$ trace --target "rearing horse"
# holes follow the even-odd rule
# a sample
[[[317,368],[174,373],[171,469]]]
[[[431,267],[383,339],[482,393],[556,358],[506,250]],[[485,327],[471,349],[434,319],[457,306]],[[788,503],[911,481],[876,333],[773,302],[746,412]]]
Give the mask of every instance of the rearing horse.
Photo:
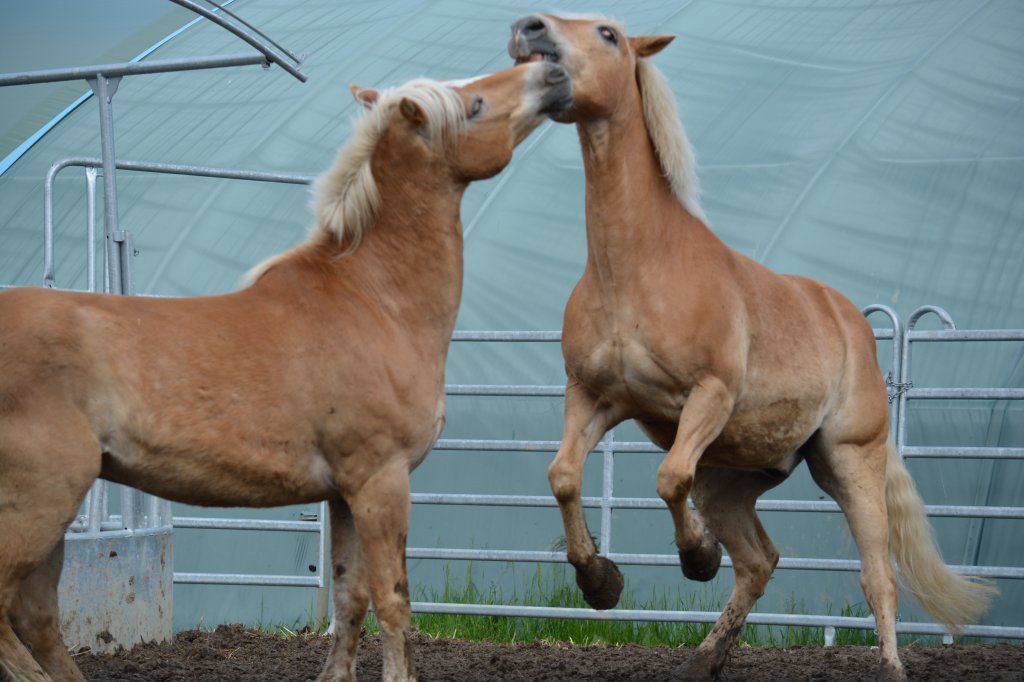
[[[598,555],[585,521],[580,495],[583,461],[608,429],[625,419],[635,419],[652,441],[669,452],[657,472],[657,492],[671,511],[683,575],[694,580],[710,580],[718,571],[723,543],[733,562],[736,585],[722,614],[683,672],[687,678],[705,679],[718,675],[751,607],[761,595],[780,557],[754,511],[755,500],[806,461],[817,484],[837,501],[846,516],[862,559],[861,584],[876,618],[881,647],[881,678],[904,678],[896,647],[897,589],[888,555],[894,554],[904,581],[929,613],[950,626],[976,619],[985,609],[991,588],[954,574],[942,563],[913,481],[890,443],[886,388],[878,366],[872,329],[855,306],[835,290],[805,277],[779,275],[726,246],[707,227],[699,205],[694,159],[666,80],[647,59],[670,43],[673,36],[627,37],[621,25],[602,17],[529,15],[513,23],[509,54],[519,62],[545,61],[564,65],[573,81],[574,105],[556,119],[577,124],[586,175],[587,263],[565,309],[562,346],[568,378],[563,441],[548,474],[564,520],[569,559],[588,604],[601,610],[616,605],[624,579],[611,561]],[[700,516],[687,509],[691,494]]]
[[[444,365],[462,291],[461,199],[468,182],[497,174],[510,160],[514,149],[544,118],[571,103],[571,85],[562,67],[547,64],[511,68],[477,80],[448,84],[422,80],[385,91],[352,89],[368,110],[332,167],[316,183],[315,226],[306,243],[257,267],[247,288],[228,295],[183,299],[146,299],[28,289],[0,293],[0,670],[16,680],[83,679],[60,638],[56,593],[63,557],[63,534],[96,477],[131,485],[165,498],[199,505],[272,506],[330,500],[336,637],[321,680],[355,680],[355,655],[364,618],[371,598],[383,632],[383,675],[388,681],[414,678],[407,634],[410,612],[405,553],[410,503],[408,474],[427,454],[445,422]]]

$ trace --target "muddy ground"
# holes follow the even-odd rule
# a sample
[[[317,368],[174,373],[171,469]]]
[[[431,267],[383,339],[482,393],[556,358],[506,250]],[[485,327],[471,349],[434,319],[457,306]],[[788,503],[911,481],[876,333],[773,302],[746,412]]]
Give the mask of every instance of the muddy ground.
[[[297,681],[313,680],[320,671],[329,646],[329,638],[313,635],[282,637],[232,626],[222,626],[214,632],[180,632],[172,643],[140,646],[131,651],[107,656],[80,655],[76,658],[88,680],[150,681],[173,680],[208,681],[236,680]],[[628,646],[513,645],[430,638],[416,634],[414,641],[417,670],[420,680],[452,680],[482,682],[493,680],[642,680],[646,682],[672,679],[693,650]],[[785,649],[735,648],[725,669],[724,679],[787,681],[861,680],[873,678],[878,652],[864,647],[798,647]],[[900,653],[911,680],[1024,680],[1024,646],[1007,644],[901,648]],[[380,637],[363,634],[358,664],[359,680],[379,680],[381,671]]]

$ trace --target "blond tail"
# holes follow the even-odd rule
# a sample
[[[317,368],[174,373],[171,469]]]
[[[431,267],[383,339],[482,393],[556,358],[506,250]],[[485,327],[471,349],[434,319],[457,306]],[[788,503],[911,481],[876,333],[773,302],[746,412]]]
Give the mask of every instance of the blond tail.
[[[890,445],[886,470],[886,499],[891,550],[899,568],[901,581],[912,593],[929,614],[955,632],[960,625],[976,622],[987,609],[990,601],[999,591],[989,582],[966,578],[951,571],[944,563],[938,550],[933,531],[926,518],[923,503],[911,476],[894,448]]]

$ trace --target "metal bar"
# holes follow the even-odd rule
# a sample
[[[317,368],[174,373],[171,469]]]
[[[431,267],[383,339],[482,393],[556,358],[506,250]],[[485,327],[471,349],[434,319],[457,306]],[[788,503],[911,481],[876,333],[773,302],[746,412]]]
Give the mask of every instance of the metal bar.
[[[256,530],[271,531],[319,532],[320,528],[319,522],[309,521],[297,521],[262,519],[241,519],[221,518],[185,517],[176,516],[171,520],[175,528],[204,529]]]
[[[1024,447],[977,447],[905,446],[902,453],[905,458],[945,458],[968,459],[996,459],[1017,460],[1024,459]]]
[[[125,160],[117,160],[115,164],[116,169],[167,174],[270,182],[301,185],[310,185],[317,177],[312,175],[255,171],[240,169],[230,169],[184,164],[174,164]],[[102,160],[95,157],[69,157],[56,162],[51,168],[57,171],[69,166],[102,167]]]
[[[87,287],[90,292],[96,292],[95,233],[95,201],[97,168],[86,168],[85,172],[87,191],[87,214],[86,221],[87,243]],[[51,199],[47,205],[52,214],[52,187],[51,190]],[[53,273],[51,264],[51,278]]]
[[[906,397],[921,400],[1024,400],[1024,388],[908,388]]]
[[[79,67],[71,67],[0,74],[0,87],[77,80],[90,80],[102,75],[108,78],[118,78],[123,76],[161,73],[263,64],[268,62],[261,54],[237,53],[229,55],[205,57],[195,57],[101,64]]]
[[[612,512],[611,500],[613,499],[614,471],[614,429],[607,432],[603,445],[601,512],[600,541],[600,552],[605,555],[611,552]]]
[[[908,337],[912,341],[943,342],[957,342],[982,341],[986,342],[1007,341],[1024,341],[1024,330],[1018,329],[963,330],[953,329],[943,329],[941,330],[915,330],[908,333]]]
[[[112,97],[119,81],[111,80],[108,76],[101,74],[89,80],[89,84],[95,93],[99,107],[104,183],[104,229],[107,260],[109,269],[108,289],[111,293],[118,294],[122,293],[121,261],[120,248],[113,235],[118,229],[118,214],[116,190],[115,157],[112,106]]]
[[[883,335],[881,330],[873,329],[876,340],[892,338],[890,377],[896,377],[897,382],[901,376],[903,339],[904,335],[901,323],[898,315],[894,309],[888,306],[880,304],[872,304],[862,309],[862,313],[866,318],[875,313],[881,313],[888,317],[892,325],[892,329],[886,330],[887,334]],[[896,429],[899,422],[902,401],[890,398],[890,429]]]
[[[319,587],[318,578],[307,576],[241,574],[219,573],[184,573],[174,572],[172,581],[177,584],[211,584],[234,585],[272,586]]]
[[[557,342],[561,340],[561,331],[454,331],[452,341],[463,342],[467,341],[486,342]]]
[[[202,177],[209,177],[303,185],[310,185],[316,176],[284,173],[273,173],[190,165],[115,160],[114,168],[124,170]],[[68,157],[57,161],[50,166],[44,184],[44,256],[43,273],[44,285],[51,288],[55,287],[53,202],[54,188],[56,177],[64,168],[75,166],[87,168],[87,184],[89,180],[88,169],[103,168],[103,160],[95,157]],[[105,258],[105,291],[110,291],[109,258]],[[91,197],[94,202],[94,195],[87,194],[87,202]],[[91,177],[94,184],[96,175],[95,171]],[[94,188],[87,187],[88,192],[94,192]],[[94,208],[89,214],[94,215]],[[94,255],[91,260],[94,266]]]
[[[448,450],[457,451],[468,450],[491,451],[533,452],[557,452],[561,441],[545,440],[511,440],[489,439],[440,439],[434,445],[433,450]],[[652,443],[639,441],[615,441],[615,453],[664,453],[665,451]],[[602,448],[600,443],[592,452]]]
[[[512,550],[445,548],[408,548],[406,555],[411,559],[516,562],[551,563],[566,563],[566,552],[523,550]],[[860,560],[795,557],[790,558],[782,557],[777,565],[777,569],[796,570],[810,570],[844,572],[860,572]],[[650,554],[607,552],[601,551],[603,555],[620,565],[677,567],[679,562],[678,554]],[[956,573],[972,576],[990,578],[1024,579],[1024,567],[949,565],[950,569]],[[724,555],[721,566],[732,567],[731,559]]]
[[[329,560],[330,552],[330,545],[329,504],[326,502],[321,502],[318,522],[319,528],[318,559],[318,587],[322,588],[327,587],[329,572],[328,568],[333,563]]]
[[[553,497],[534,495],[480,495],[474,494],[412,493],[413,504],[464,506],[495,506],[552,508],[557,506]],[[957,505],[925,505],[928,516],[947,517],[1024,519],[1024,507],[971,506]],[[817,512],[840,513],[841,509],[836,503],[829,501],[781,500],[759,500],[755,506],[756,511],[773,512]],[[664,501],[659,498],[613,497],[608,500],[613,509],[653,510],[666,508]],[[582,506],[586,508],[601,508],[602,497],[581,497]]]
[[[261,41],[244,30],[225,20],[214,12],[205,8],[190,0],[171,0],[171,1],[204,17],[240,38],[263,54],[268,62],[274,62],[301,82],[306,82],[307,77],[276,52],[270,48]]]
[[[520,396],[524,397],[531,396],[545,396],[558,397],[564,395],[565,387],[561,385],[517,385],[465,384],[448,384],[445,388],[446,394],[451,395],[502,396]]]
[[[297,64],[301,63],[302,59],[291,52],[264,33],[258,28],[236,14],[227,9],[225,5],[218,4],[212,0],[205,0],[205,2],[225,14],[251,31],[287,56]]]
[[[589,620],[665,622],[698,622],[713,623],[720,617],[720,612],[617,609],[602,611],[578,608],[465,604],[412,602],[412,611],[419,613],[485,615],[513,617],[532,617]],[[814,615],[752,613],[747,616],[745,623],[752,625],[804,626],[862,629],[875,629],[875,618],[866,618]],[[962,635],[998,638],[1024,639],[1024,627],[983,626],[973,625],[962,628]],[[901,622],[896,624],[897,633],[941,635],[948,634],[943,626],[929,623]]]

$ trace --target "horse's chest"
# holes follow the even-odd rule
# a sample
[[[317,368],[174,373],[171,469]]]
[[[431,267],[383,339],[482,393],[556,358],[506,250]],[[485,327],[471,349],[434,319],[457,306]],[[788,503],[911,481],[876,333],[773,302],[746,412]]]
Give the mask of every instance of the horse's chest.
[[[654,416],[677,415],[690,388],[684,378],[686,372],[678,373],[657,358],[654,352],[639,340],[627,337],[606,337],[571,349],[571,343],[567,350],[567,368],[570,374],[593,392],[614,403],[627,407],[629,412]]]

